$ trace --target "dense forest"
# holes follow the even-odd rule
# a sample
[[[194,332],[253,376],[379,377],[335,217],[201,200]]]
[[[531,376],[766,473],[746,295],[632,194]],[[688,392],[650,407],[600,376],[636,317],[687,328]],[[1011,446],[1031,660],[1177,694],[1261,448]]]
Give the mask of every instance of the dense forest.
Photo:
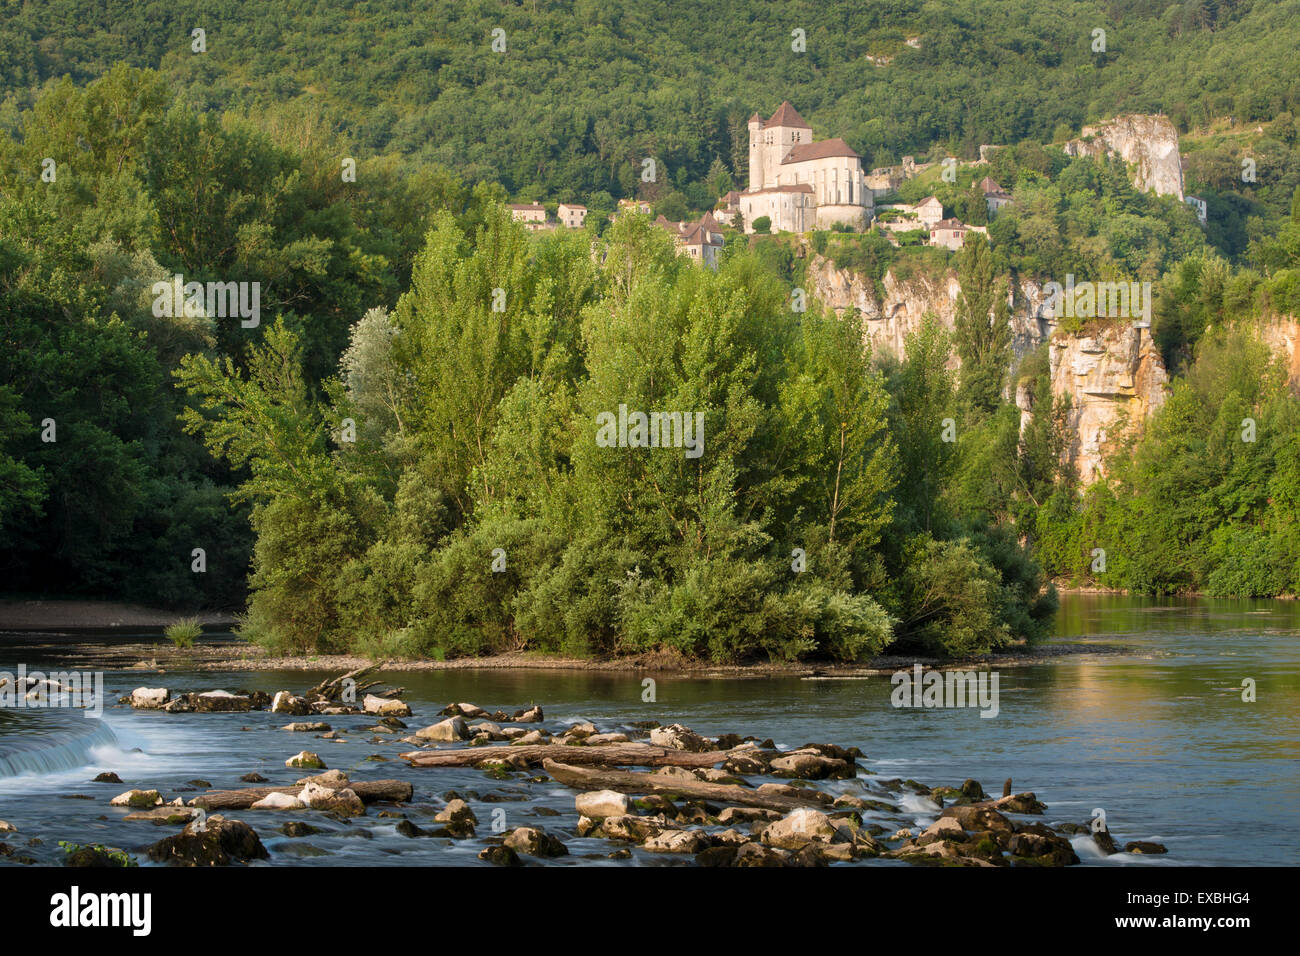
[[[244,633],[277,646],[445,656],[520,648],[590,655],[664,649],[720,660],[863,657],[891,643],[938,653],[975,653],[1044,635],[1055,601],[1046,578],[1141,590],[1270,595],[1300,591],[1300,413],[1285,373],[1252,330],[1260,316],[1300,312],[1300,81],[1289,65],[1300,23],[1300,2],[854,3],[309,3],[285,10],[244,3],[137,5],[53,0],[0,10],[0,569],[8,593],[107,596],[180,607],[247,607]],[[752,242],[730,233],[716,274],[674,256],[669,237],[635,216],[608,223],[615,199],[638,194],[672,219],[703,211],[747,175],[744,121],[789,97],[821,135],[842,135],[871,166],[999,146],[988,170],[1017,200],[960,254],[892,247],[880,235],[813,234],[816,249],[876,280],[888,269],[956,269],[963,285],[956,329],[926,325],[899,359],[862,348],[861,320],[790,307],[801,266],[785,237]],[[1175,378],[1171,399],[1104,481],[1084,491],[1060,463],[1064,406],[1051,395],[1043,349],[1015,370],[1040,410],[1022,434],[1000,301],[1010,277],[1069,273],[1144,278],[1158,283],[1155,337]],[[1054,146],[1089,122],[1127,111],[1167,112],[1187,137],[1189,188],[1208,199],[1212,223],[1202,230],[1188,206],[1135,191],[1122,164],[1070,158]],[[704,412],[704,455],[598,446],[594,416],[619,408]],[[262,320],[254,329],[201,310],[156,316],[152,286],[178,273],[188,280],[259,282]],[[505,200],[584,201],[593,210],[585,231],[526,234],[501,207]],[[926,184],[954,215],[984,223],[970,168],[954,183]],[[1233,175],[1247,149],[1264,172],[1248,185]],[[1232,441],[1245,417],[1259,422],[1257,441]],[[643,156],[662,164],[657,183],[639,181]],[[1112,555],[1104,573],[1091,564],[1096,547]],[[790,49],[793,30],[806,31],[806,53]]]

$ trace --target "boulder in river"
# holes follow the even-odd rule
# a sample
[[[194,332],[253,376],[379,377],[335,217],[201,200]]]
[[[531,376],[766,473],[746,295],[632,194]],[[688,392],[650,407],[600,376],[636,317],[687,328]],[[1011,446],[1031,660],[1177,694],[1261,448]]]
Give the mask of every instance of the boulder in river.
[[[217,712],[246,712],[253,709],[253,700],[248,696],[234,694],[224,690],[214,690],[192,695],[187,695],[196,712],[206,713]]]
[[[296,781],[296,785],[302,786],[313,784],[330,789],[341,789],[347,787],[350,782],[348,775],[342,771],[335,769],[331,769],[319,774],[303,778]]]
[[[439,713],[443,716],[450,717],[460,717],[475,718],[487,716],[487,711],[480,707],[471,703],[462,702],[450,704]]]
[[[764,844],[781,849],[796,850],[811,842],[829,843],[834,842],[846,842],[845,838],[826,814],[810,808],[798,808],[783,818],[767,825],[761,832],[761,839]]]
[[[157,790],[145,790],[133,789],[110,799],[110,806],[129,807],[135,809],[146,809],[163,804],[162,798]]]
[[[658,727],[651,730],[650,735],[651,744],[661,747],[689,752],[704,752],[716,749],[713,744],[683,725],[673,724],[666,727]]]
[[[307,700],[296,696],[288,691],[279,691],[274,696],[271,707],[272,712],[285,714],[293,716],[308,716],[311,712],[311,708]]]
[[[1010,820],[998,811],[986,806],[956,805],[944,809],[941,816],[956,819],[963,829],[970,831],[980,831],[987,830],[1012,832],[1014,827]]]
[[[295,810],[304,808],[304,803],[292,795],[276,791],[269,794],[265,797],[256,801],[251,805],[250,809],[261,810]]]
[[[381,716],[388,716],[397,718],[411,716],[410,706],[398,699],[384,698],[367,694],[363,700],[363,708],[366,713]]]
[[[1102,852],[1109,855],[1121,852],[1114,839],[1106,829],[1093,831],[1092,837],[1095,844]]]
[[[328,723],[322,722],[292,722],[281,729],[291,732],[307,732],[326,733],[331,731],[331,727]]]
[[[142,687],[134,690],[129,697],[130,706],[135,709],[155,710],[163,708],[170,701],[170,694],[167,688],[146,688]]]
[[[104,772],[99,774],[95,777],[93,782],[113,783],[120,784],[123,782],[115,772]]]
[[[145,852],[153,862],[190,866],[223,866],[255,859],[264,859],[270,856],[253,829],[241,821],[226,819],[218,814],[201,821],[192,821],[181,834],[167,837],[148,847]]]
[[[472,810],[464,800],[457,798],[452,800],[434,816],[435,822],[446,823],[469,824],[472,828],[478,821]]]
[[[1168,852],[1165,846],[1158,843],[1143,841],[1132,841],[1124,845],[1124,852],[1139,854],[1164,854]]]
[[[285,761],[285,766],[289,768],[324,769],[326,765],[316,753],[308,751],[303,751]]]
[[[467,740],[470,735],[465,720],[458,716],[454,716],[417,731],[415,736],[423,740],[448,741]]]
[[[796,751],[771,760],[769,766],[774,775],[814,780],[830,778],[843,778],[855,776],[856,771],[852,764],[842,759],[826,757],[811,751]]]
[[[519,853],[540,857],[555,857],[568,855],[568,849],[559,839],[539,828],[527,827],[520,827],[508,832],[503,844]]]
[[[595,819],[621,816],[629,813],[629,797],[625,794],[610,790],[602,790],[582,793],[575,798],[576,810],[584,816]]]
[[[522,862],[513,848],[505,845],[494,845],[486,848],[478,854],[478,858],[501,866],[521,866]]]
[[[709,837],[699,831],[681,830],[667,830],[650,837],[643,845],[643,849],[651,852],[696,854],[709,847],[710,843]]]
[[[1054,835],[1046,836],[1031,832],[1019,832],[1010,838],[1007,848],[1017,865],[1062,866],[1075,865],[1080,862],[1069,841],[1064,837]]]

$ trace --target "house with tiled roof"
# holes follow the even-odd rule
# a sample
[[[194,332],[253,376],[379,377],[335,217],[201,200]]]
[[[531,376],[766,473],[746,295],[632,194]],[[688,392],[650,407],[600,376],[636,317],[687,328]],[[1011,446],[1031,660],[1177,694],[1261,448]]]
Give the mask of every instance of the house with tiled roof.
[[[707,213],[697,222],[673,222],[668,220],[661,214],[654,220],[654,224],[672,235],[680,253],[685,255],[712,268],[717,268],[717,257],[724,244],[724,239],[720,227],[712,215]]]
[[[757,112],[748,120],[750,187],[739,196],[738,207],[746,232],[753,232],[753,220],[766,216],[771,220],[773,231],[801,232],[845,224],[857,229],[865,228],[872,215],[873,196],[865,181],[860,156],[841,138],[815,141],[810,127],[787,100],[765,121]]]
[[[513,221],[524,223],[526,228],[531,231],[537,231],[547,228],[547,220],[545,208],[542,204],[510,204],[509,207]]]
[[[929,245],[939,246],[955,251],[962,248],[968,234],[972,232],[979,232],[987,235],[987,228],[967,225],[954,218],[940,220],[929,227]]]
[[[1013,197],[1002,189],[998,183],[989,177],[985,177],[980,183],[980,187],[985,199],[989,215],[993,216],[1002,208],[1012,202]]]
[[[587,206],[571,203],[559,203],[557,210],[557,217],[562,225],[568,228],[582,228],[587,214]]]

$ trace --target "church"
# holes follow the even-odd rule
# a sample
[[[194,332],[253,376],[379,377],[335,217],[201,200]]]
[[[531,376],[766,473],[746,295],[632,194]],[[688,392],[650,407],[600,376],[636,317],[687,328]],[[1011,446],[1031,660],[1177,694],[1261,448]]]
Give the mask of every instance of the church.
[[[804,232],[841,223],[855,229],[865,229],[871,219],[873,202],[871,189],[867,188],[860,156],[841,138],[814,141],[810,127],[787,100],[765,121],[757,112],[749,119],[749,188],[736,197],[746,233],[753,233],[753,222],[760,217],[770,217],[772,231]]]

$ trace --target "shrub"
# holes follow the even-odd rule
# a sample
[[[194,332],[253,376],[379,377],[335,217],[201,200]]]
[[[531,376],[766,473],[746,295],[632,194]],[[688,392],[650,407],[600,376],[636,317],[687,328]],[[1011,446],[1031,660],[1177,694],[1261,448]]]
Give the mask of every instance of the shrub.
[[[187,649],[193,646],[194,642],[202,633],[201,625],[196,617],[181,618],[166,627],[163,634],[179,649]]]

